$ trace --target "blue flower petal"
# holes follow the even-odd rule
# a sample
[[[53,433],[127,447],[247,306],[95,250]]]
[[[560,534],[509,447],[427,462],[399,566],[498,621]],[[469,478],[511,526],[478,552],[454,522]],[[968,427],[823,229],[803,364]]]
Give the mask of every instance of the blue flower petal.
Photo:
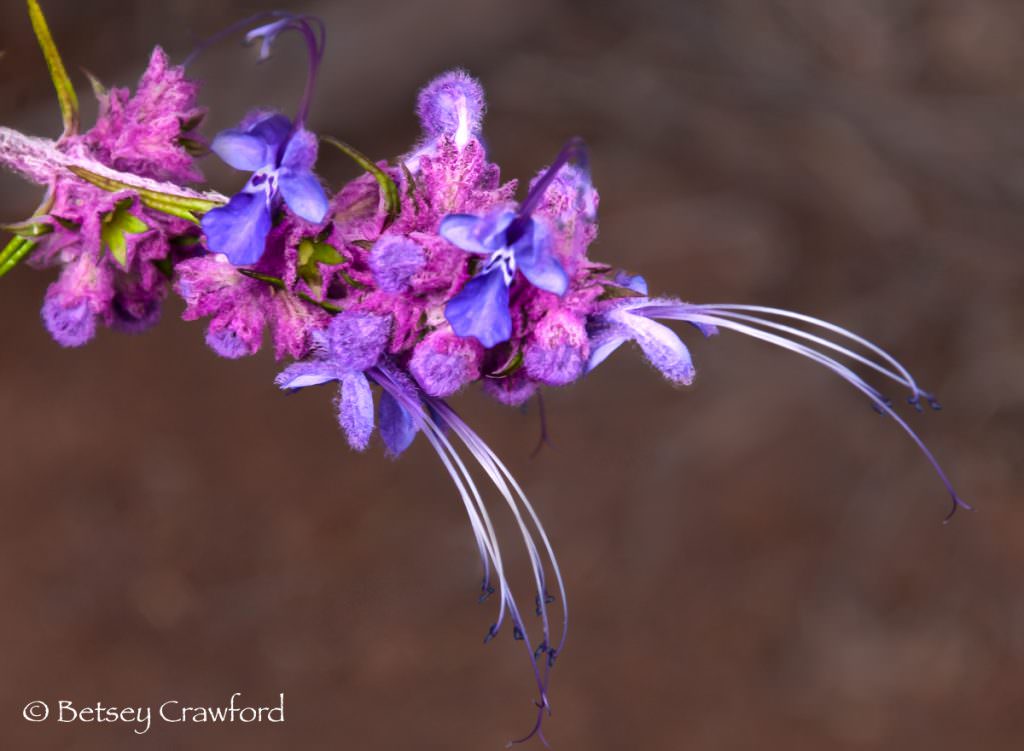
[[[339,375],[335,367],[325,360],[317,359],[313,360],[296,362],[285,368],[275,379],[275,383],[283,390],[292,391],[333,381],[338,379]]]
[[[248,127],[247,132],[263,141],[269,147],[275,150],[282,144],[292,131],[292,123],[286,116],[279,114],[267,114]]]
[[[478,230],[478,237],[483,245],[493,251],[506,247],[506,231],[518,214],[506,205],[493,210],[482,218],[482,222]]]
[[[367,378],[362,372],[350,372],[343,375],[341,381],[341,389],[337,402],[339,424],[346,434],[350,446],[359,451],[364,450],[368,444],[374,425],[372,392]]]
[[[631,275],[621,270],[616,273],[614,280],[615,284],[632,290],[642,295],[648,295],[648,285],[644,277],[640,275]]]
[[[294,170],[283,168],[278,172],[278,187],[285,202],[294,214],[306,220],[317,224],[322,222],[328,211],[328,200],[322,187],[317,179],[311,172]]]
[[[401,404],[387,391],[382,390],[380,396],[378,407],[378,415],[380,434],[388,451],[392,456],[397,457],[406,450],[416,436],[417,428],[411,416]]]
[[[481,243],[477,236],[477,231],[483,220],[479,216],[467,214],[449,214],[442,219],[439,228],[439,234],[450,243],[463,250],[474,253],[489,255],[492,251]]]
[[[544,224],[531,220],[531,226],[515,244],[514,249],[516,265],[533,286],[561,296],[565,294],[569,284],[569,279],[561,264],[552,254],[550,236]]]
[[[300,129],[293,134],[289,140],[281,160],[282,167],[298,171],[311,171],[316,161],[317,155],[317,140],[315,135],[306,129]]]
[[[695,377],[695,370],[689,350],[674,332],[666,326],[642,315],[632,314],[627,306],[607,313],[607,319],[619,325],[622,333],[635,341],[641,348],[648,361],[653,365],[667,378],[676,383],[689,385]]]
[[[210,210],[201,218],[201,225],[207,239],[207,246],[211,252],[225,254],[233,265],[239,266],[254,264],[264,253],[266,238],[271,228],[271,215],[264,192],[243,192],[232,197],[227,205]]]
[[[466,251],[475,253],[488,254],[505,247],[505,231],[516,215],[510,208],[500,208],[483,217],[469,214],[448,214],[442,220],[439,227],[439,234],[449,242]]]
[[[509,291],[500,268],[497,267],[487,273],[481,274],[469,280],[460,292],[449,301],[445,309],[445,315],[455,333],[461,337],[476,337],[483,346],[488,348],[511,338],[512,323],[509,311]]]
[[[230,166],[238,170],[253,172],[273,163],[274,157],[272,151],[264,141],[256,136],[233,129],[218,132],[211,145],[211,150]]]
[[[589,345],[591,350],[585,372],[589,373],[597,367],[629,339],[625,334],[617,327],[608,326],[597,332],[591,334]]]

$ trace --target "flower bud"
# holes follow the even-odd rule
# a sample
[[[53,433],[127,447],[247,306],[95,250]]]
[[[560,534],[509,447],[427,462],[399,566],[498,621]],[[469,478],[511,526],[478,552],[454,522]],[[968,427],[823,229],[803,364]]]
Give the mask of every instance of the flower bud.
[[[479,378],[484,349],[474,338],[461,338],[449,329],[445,328],[434,331],[422,340],[415,348],[409,366],[410,371],[423,390],[430,396],[445,397],[455,393],[466,384]]]

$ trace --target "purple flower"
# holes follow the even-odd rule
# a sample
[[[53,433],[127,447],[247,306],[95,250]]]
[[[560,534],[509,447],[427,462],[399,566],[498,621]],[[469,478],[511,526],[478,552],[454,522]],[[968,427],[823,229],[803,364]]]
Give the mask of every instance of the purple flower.
[[[484,92],[479,82],[463,70],[456,69],[436,77],[420,91],[417,100],[417,111],[424,134],[424,140],[418,148],[405,159],[405,165],[412,172],[417,172],[424,156],[435,157],[442,141],[446,139],[460,152],[479,137],[485,108]]]
[[[113,272],[107,264],[97,263],[90,254],[83,254],[64,267],[57,281],[53,282],[47,291],[41,313],[45,326],[55,340],[64,347],[77,347],[85,344],[95,336],[97,320],[108,311],[114,294],[113,283]]]
[[[445,328],[432,332],[416,345],[408,367],[410,372],[426,394],[436,397],[445,397],[455,393],[465,385],[480,378],[484,351],[480,344],[470,339],[457,336]]]
[[[500,208],[482,217],[465,214],[450,214],[441,221],[439,232],[446,240],[467,252],[489,256],[481,271],[462,288],[446,305],[445,314],[455,333],[462,337],[474,337],[487,348],[510,339],[512,331],[512,321],[509,309],[509,289],[519,270],[533,286],[562,296],[568,288],[569,279],[558,260],[552,256],[550,234],[544,224],[507,208]]]
[[[182,141],[195,141],[198,137],[190,130],[203,118],[204,110],[196,106],[199,85],[186,78],[183,67],[171,66],[163,50],[158,47],[153,51],[147,68],[134,95],[124,88],[113,88],[99,95],[99,115],[95,125],[88,133],[70,140],[83,142],[97,159],[120,170],[146,177],[183,182],[201,181],[202,176]]]
[[[576,380],[583,373],[589,352],[589,343],[584,320],[568,311],[555,309],[550,311],[533,327],[529,340],[523,350],[523,364],[528,375],[535,380],[550,385],[566,385]]]
[[[483,216],[468,214],[448,214],[440,222],[439,235],[466,252],[489,256],[483,267],[446,305],[445,315],[457,335],[464,337],[474,337],[488,348],[507,340],[512,336],[512,320],[509,308],[509,289],[519,270],[534,287],[563,296],[569,288],[569,276],[553,252],[553,240],[546,224],[531,216],[565,165],[577,162],[573,167],[582,175],[586,169],[586,152],[582,141],[573,138],[561,151],[552,164],[533,184],[518,212],[508,207],[499,207]]]
[[[400,293],[408,290],[411,277],[422,269],[427,261],[424,249],[415,241],[402,235],[384,235],[379,238],[371,249],[368,262],[377,284],[382,291],[392,293]]]
[[[644,315],[643,311],[653,305],[649,298],[637,298],[623,303],[592,319],[590,325],[590,353],[586,371],[590,371],[597,367],[621,345],[631,340],[637,343],[650,363],[656,367],[667,379],[675,383],[690,385],[696,374],[688,349],[672,330]]]
[[[345,433],[352,448],[361,451],[365,449],[374,428],[373,401],[370,385],[365,372],[374,367],[387,348],[392,327],[392,317],[378,314],[349,311],[338,314],[333,318],[318,343],[318,352],[313,358],[292,364],[279,374],[275,381],[280,388],[291,391],[335,381],[340,382],[340,390],[336,403],[339,423]],[[389,424],[388,435],[402,433],[401,429],[393,430]]]
[[[254,172],[245,187],[231,198],[228,204],[209,211],[201,220],[210,251],[225,254],[235,266],[254,264],[262,256],[268,234],[272,225],[272,214],[282,200],[295,215],[307,221],[318,224],[323,221],[328,209],[327,197],[312,169],[316,160],[317,148],[315,135],[301,127],[295,128],[287,117],[279,114],[257,113],[236,129],[221,131],[212,142],[211,149],[233,168]]]

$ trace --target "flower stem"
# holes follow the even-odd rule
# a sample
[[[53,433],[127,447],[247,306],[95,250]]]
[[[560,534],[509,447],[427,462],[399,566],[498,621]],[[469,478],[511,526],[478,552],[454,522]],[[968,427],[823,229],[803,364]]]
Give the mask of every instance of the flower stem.
[[[4,276],[20,262],[34,247],[36,243],[33,239],[15,236],[0,253],[0,277]]]

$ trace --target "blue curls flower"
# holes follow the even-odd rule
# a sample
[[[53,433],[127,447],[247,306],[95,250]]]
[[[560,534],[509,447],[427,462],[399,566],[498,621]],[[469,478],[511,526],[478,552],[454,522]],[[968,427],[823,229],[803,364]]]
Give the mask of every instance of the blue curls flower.
[[[483,217],[467,214],[450,214],[441,221],[439,232],[447,241],[467,252],[489,256],[481,272],[473,278],[446,305],[445,316],[459,337],[476,337],[484,347],[491,347],[511,338],[512,321],[509,309],[509,290],[518,269],[532,285],[560,296],[566,292],[569,281],[566,272],[552,253],[550,236],[544,224],[504,207]]]
[[[575,137],[565,145],[549,168],[537,179],[518,211],[503,206],[483,216],[468,214],[448,214],[440,223],[439,234],[450,243],[467,252],[489,256],[482,269],[445,306],[445,317],[459,337],[475,337],[483,346],[490,348],[512,337],[512,322],[509,306],[509,291],[518,270],[535,287],[563,297],[569,286],[569,276],[552,251],[552,240],[546,225],[532,216],[548,188],[564,166],[574,162],[588,183],[586,150],[582,141]]]
[[[240,128],[222,131],[214,139],[210,149],[234,169],[252,171],[252,175],[242,190],[233,196],[226,205],[212,210],[204,215],[201,222],[210,251],[223,254],[236,266],[254,264],[263,255],[266,239],[272,225],[272,215],[282,200],[296,216],[316,224],[322,222],[328,210],[327,196],[312,170],[317,154],[316,137],[303,127],[295,128],[287,117],[279,114],[262,113]]]

